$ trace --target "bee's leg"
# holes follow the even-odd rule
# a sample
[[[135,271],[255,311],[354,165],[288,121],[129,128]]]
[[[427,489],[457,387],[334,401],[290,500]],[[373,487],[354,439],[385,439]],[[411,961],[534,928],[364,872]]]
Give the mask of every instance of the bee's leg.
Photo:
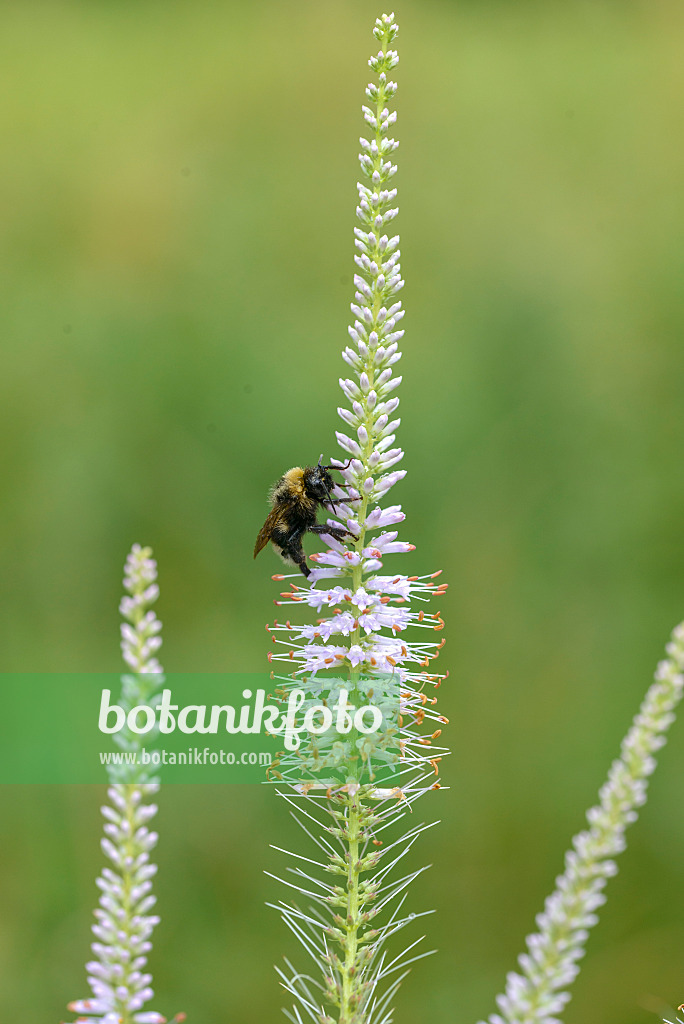
[[[291,548],[289,552],[290,556],[299,568],[303,575],[307,578],[310,576],[311,572],[306,562],[306,557],[301,544],[298,548],[294,549]]]
[[[306,563],[306,557],[303,549],[301,540],[302,534],[299,529],[290,534],[283,545],[282,550],[284,555],[292,561],[300,570],[305,577],[309,577],[311,571]]]
[[[353,536],[345,527],[325,525],[316,525],[308,528],[310,532],[320,535],[328,535],[338,540],[342,540],[346,536]]]

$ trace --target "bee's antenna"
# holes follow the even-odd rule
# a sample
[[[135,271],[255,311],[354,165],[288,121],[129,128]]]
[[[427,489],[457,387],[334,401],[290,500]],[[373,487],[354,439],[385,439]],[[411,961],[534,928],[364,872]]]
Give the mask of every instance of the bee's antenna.
[[[346,470],[350,465],[352,461],[350,457],[345,465],[337,466],[332,464],[328,465],[321,466],[322,469],[328,470],[332,469],[341,470]],[[320,466],[320,460],[319,463]]]
[[[323,453],[321,453],[319,457],[318,464],[319,467],[323,466],[322,465]],[[327,467],[321,467],[324,468],[329,468]]]

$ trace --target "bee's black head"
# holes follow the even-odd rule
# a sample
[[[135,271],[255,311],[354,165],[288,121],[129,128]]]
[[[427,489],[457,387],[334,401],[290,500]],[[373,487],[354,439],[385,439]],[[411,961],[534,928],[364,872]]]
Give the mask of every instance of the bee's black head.
[[[332,505],[332,492],[334,485],[333,479],[327,468],[320,465],[313,467],[308,467],[305,471],[306,488],[311,497],[321,502],[330,502]]]
[[[346,468],[322,465],[322,454],[319,459],[318,464],[314,467],[307,467],[305,471],[306,488],[310,495],[318,501],[329,503],[335,513],[336,511],[335,505],[332,497],[332,493],[335,483],[329,471],[335,468]]]

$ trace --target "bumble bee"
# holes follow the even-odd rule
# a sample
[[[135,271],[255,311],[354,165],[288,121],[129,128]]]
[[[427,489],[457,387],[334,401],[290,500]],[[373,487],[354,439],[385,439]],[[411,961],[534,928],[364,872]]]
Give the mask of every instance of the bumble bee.
[[[337,467],[322,465],[322,454],[316,466],[294,467],[287,471],[272,488],[269,497],[272,509],[258,535],[254,550],[254,559],[270,540],[274,548],[286,563],[297,566],[306,578],[310,575],[302,545],[303,533],[326,534],[340,540],[350,532],[341,526],[319,525],[316,518],[318,506],[330,505],[333,512],[337,512],[332,496],[334,482],[329,470],[335,468],[345,469],[349,465]]]

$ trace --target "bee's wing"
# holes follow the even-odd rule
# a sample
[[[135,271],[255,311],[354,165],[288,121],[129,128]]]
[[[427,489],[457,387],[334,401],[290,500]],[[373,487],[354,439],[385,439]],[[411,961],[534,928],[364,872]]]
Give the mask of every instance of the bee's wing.
[[[281,507],[272,509],[264,523],[257,537],[254,550],[254,559],[266,545],[270,539],[273,531],[286,517],[286,509]]]

